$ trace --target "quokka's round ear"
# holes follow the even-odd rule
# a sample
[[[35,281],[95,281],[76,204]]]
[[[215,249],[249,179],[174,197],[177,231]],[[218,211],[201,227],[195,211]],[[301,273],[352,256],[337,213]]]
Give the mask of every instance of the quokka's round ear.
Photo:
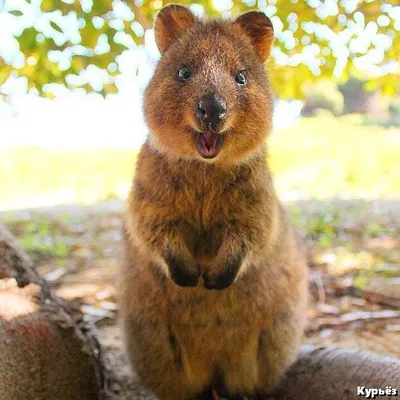
[[[195,23],[195,17],[189,9],[183,6],[172,4],[161,9],[156,18],[155,25],[155,37],[156,43],[162,55],[172,43],[183,33]]]
[[[240,25],[245,31],[250,38],[260,60],[264,62],[268,57],[271,51],[274,38],[274,32],[272,22],[264,13],[255,11],[250,11],[238,17],[234,23]]]

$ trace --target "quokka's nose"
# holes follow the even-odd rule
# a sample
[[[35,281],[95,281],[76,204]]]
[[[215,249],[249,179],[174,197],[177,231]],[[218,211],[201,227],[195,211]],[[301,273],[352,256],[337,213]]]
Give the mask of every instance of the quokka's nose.
[[[210,129],[215,130],[220,123],[226,119],[227,109],[226,103],[221,97],[214,95],[205,97],[198,102],[196,112],[196,116],[201,124],[206,129]]]

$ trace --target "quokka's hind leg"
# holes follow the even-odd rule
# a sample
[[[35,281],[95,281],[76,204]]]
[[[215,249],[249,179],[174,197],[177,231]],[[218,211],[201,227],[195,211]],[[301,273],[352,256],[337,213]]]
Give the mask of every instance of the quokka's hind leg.
[[[277,322],[273,328],[261,332],[259,342],[258,356],[259,364],[259,380],[257,384],[257,392],[264,398],[268,399],[268,395],[278,386],[287,370],[295,360],[297,356],[302,336],[302,328],[286,323],[288,322],[283,320]]]
[[[167,323],[163,324],[159,323],[141,323],[137,322],[138,318],[129,317],[123,321],[124,327],[126,347],[131,363],[143,386],[155,394],[158,400],[193,400],[195,395],[203,389],[194,387],[187,383],[182,354],[182,350],[180,346]]]

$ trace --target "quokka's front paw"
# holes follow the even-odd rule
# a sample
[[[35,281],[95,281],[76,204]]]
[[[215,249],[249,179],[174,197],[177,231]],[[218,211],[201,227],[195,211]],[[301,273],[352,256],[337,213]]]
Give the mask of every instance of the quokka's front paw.
[[[172,254],[168,254],[165,258],[170,274],[171,278],[177,286],[186,287],[193,287],[197,286],[200,275],[200,272],[198,266],[194,265],[194,262],[188,262],[181,258]]]
[[[204,282],[204,288],[211,290],[222,290],[227,288],[232,285],[235,280],[243,261],[243,254],[237,254],[229,259],[228,261],[222,264],[211,267],[209,271],[205,272],[203,276]]]

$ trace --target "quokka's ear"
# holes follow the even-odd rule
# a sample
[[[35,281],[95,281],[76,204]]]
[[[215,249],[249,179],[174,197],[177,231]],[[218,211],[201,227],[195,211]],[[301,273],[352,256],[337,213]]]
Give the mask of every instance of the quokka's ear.
[[[172,43],[176,40],[189,28],[195,23],[195,17],[189,9],[183,6],[172,4],[161,9],[156,18],[155,25],[155,37],[156,43],[162,55]]]
[[[266,60],[270,54],[274,38],[274,32],[272,22],[264,13],[255,11],[250,11],[238,17],[234,23],[240,25],[245,31],[250,38],[258,56],[263,63]]]

